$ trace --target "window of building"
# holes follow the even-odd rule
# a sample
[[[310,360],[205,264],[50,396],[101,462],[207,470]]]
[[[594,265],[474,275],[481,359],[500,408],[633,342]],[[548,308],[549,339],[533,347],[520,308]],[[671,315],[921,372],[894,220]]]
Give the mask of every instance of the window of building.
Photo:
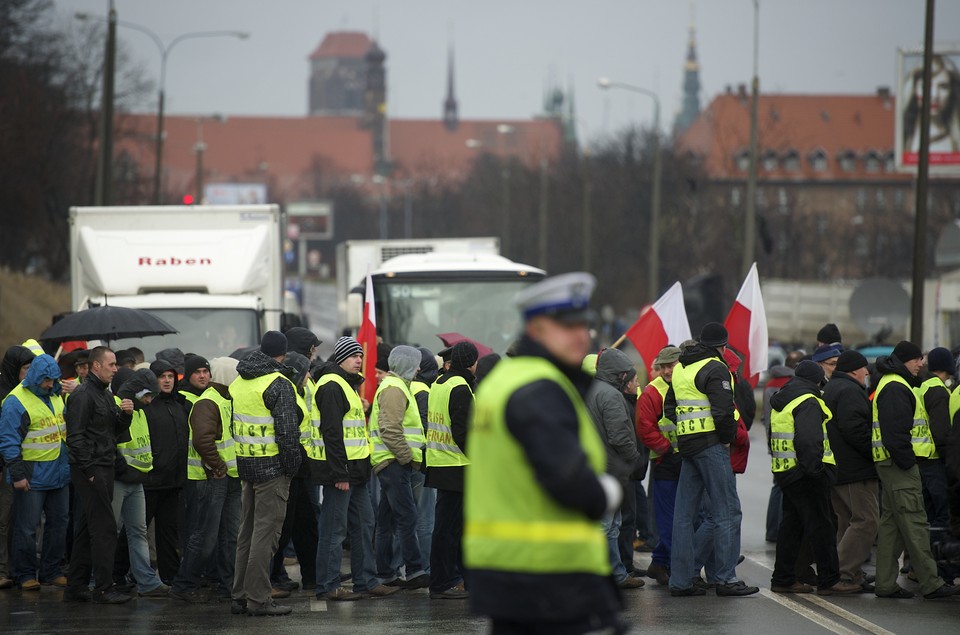
[[[735,157],[736,170],[743,172],[747,172],[749,169],[749,152],[745,150],[738,153]]]
[[[905,200],[906,196],[904,190],[898,189],[893,192],[893,202],[894,208],[898,211],[902,211],[905,206]]]
[[[741,203],[741,192],[739,188],[732,188],[730,192],[730,202],[733,207],[738,207]]]
[[[828,159],[826,153],[821,150],[817,150],[810,155],[809,160],[812,169],[817,172],[825,172],[828,168]]]
[[[880,172],[881,163],[880,158],[877,152],[871,150],[865,155],[864,162],[864,168],[866,172],[872,174]]]
[[[883,158],[883,168],[885,172],[889,172],[891,173],[895,171],[895,158],[893,152],[888,152]]]
[[[863,188],[858,188],[856,195],[856,206],[857,210],[861,212],[865,210],[867,199],[867,191]]]
[[[838,158],[840,167],[844,172],[852,172],[855,168],[855,154],[851,151],[848,150],[841,153]]]
[[[771,172],[777,170],[778,166],[778,158],[776,152],[770,150],[765,152],[762,157],[762,167],[764,171]]]
[[[778,205],[778,210],[781,214],[785,214],[789,213],[789,200],[787,192],[785,188],[782,187],[778,189],[777,203]]]
[[[789,172],[798,172],[800,169],[800,161],[799,154],[794,150],[789,150],[784,157],[784,169]]]
[[[858,258],[866,258],[869,254],[869,239],[864,233],[858,232],[855,236],[855,252]]]
[[[887,197],[886,192],[882,189],[877,189],[875,193],[875,199],[878,211],[885,211],[887,206]]]

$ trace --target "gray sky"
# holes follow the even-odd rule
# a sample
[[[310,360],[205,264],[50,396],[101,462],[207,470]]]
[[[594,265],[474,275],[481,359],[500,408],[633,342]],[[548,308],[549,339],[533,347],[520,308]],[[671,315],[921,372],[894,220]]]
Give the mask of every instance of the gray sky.
[[[185,32],[218,29],[249,30],[251,39],[201,39],[179,43],[168,61],[167,107],[170,114],[221,113],[229,115],[304,115],[307,107],[308,56],[327,32],[342,29],[376,31],[388,57],[388,106],[392,117],[439,118],[445,88],[447,44],[452,31],[455,43],[457,92],[461,118],[525,118],[541,111],[544,86],[551,75],[565,86],[570,80],[575,88],[579,133],[594,137],[632,123],[651,124],[653,110],[650,99],[621,91],[600,91],[595,80],[601,75],[656,91],[661,98],[663,127],[669,130],[680,103],[682,75],[691,10],[689,1],[673,0],[115,0],[120,19],[149,27],[166,42]],[[760,78],[762,91],[813,93],[863,93],[894,84],[896,48],[920,45],[923,34],[923,0],[760,0]],[[749,0],[698,0],[693,11],[700,57],[703,107],[728,84],[748,83],[752,72],[753,3]],[[159,52],[146,35],[120,28],[122,39],[154,81],[159,73]],[[960,43],[960,1],[938,1],[935,33],[937,42]],[[78,10],[106,16],[108,0],[54,0],[64,23]]]

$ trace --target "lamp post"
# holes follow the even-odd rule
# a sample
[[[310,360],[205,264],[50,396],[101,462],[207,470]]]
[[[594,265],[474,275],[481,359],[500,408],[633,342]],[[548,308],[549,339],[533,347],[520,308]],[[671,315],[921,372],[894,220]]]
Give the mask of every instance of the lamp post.
[[[158,101],[155,162],[153,202],[158,205],[162,204],[162,193],[161,182],[164,135],[165,91],[166,69],[168,57],[173,48],[183,40],[216,37],[233,37],[247,40],[249,33],[240,31],[222,30],[189,32],[179,35],[166,44],[162,40],[155,32],[145,26],[121,20],[115,20],[115,15],[112,19],[120,26],[143,33],[149,37],[157,47],[161,58]],[[74,17],[79,20],[98,19],[86,12],[77,12]]]
[[[660,137],[660,102],[657,94],[644,88],[611,80],[605,77],[600,77],[597,82],[598,86],[602,89],[616,88],[644,95],[651,98],[654,103],[654,159],[652,183],[651,208],[648,251],[649,255],[648,278],[648,296],[651,303],[656,300],[659,289],[659,222],[661,203],[661,177],[662,169]]]
[[[203,124],[205,120],[214,121],[220,123],[226,122],[226,117],[220,114],[198,117],[197,122],[197,141],[194,147],[196,158],[195,191],[195,204],[199,205],[204,203],[204,175],[203,158],[206,148],[206,144],[203,138]]]
[[[759,0],[753,0],[754,10],[754,27],[753,74],[751,86],[750,137],[748,178],[746,194],[747,199],[742,272],[744,277],[748,274],[755,257],[756,229],[756,199],[758,156],[758,110],[759,88],[758,66],[759,18]]]

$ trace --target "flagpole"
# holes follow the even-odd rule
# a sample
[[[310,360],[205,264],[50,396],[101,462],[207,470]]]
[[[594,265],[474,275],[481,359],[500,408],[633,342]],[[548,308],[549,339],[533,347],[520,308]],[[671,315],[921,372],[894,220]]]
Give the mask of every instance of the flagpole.
[[[625,341],[626,337],[626,333],[625,333],[619,337],[609,348],[616,348]]]

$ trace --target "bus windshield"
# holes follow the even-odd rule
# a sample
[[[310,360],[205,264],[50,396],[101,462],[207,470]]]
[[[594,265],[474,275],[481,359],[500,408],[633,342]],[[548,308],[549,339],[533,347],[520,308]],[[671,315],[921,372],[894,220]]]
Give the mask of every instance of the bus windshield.
[[[228,355],[238,349],[258,345],[260,337],[258,314],[250,309],[180,308],[176,309],[146,309],[152,314],[166,321],[179,332],[170,335],[123,339],[108,342],[113,351],[135,346],[144,351],[146,362],[154,361],[156,352],[168,348],[175,347],[186,353],[196,353],[209,359]]]

